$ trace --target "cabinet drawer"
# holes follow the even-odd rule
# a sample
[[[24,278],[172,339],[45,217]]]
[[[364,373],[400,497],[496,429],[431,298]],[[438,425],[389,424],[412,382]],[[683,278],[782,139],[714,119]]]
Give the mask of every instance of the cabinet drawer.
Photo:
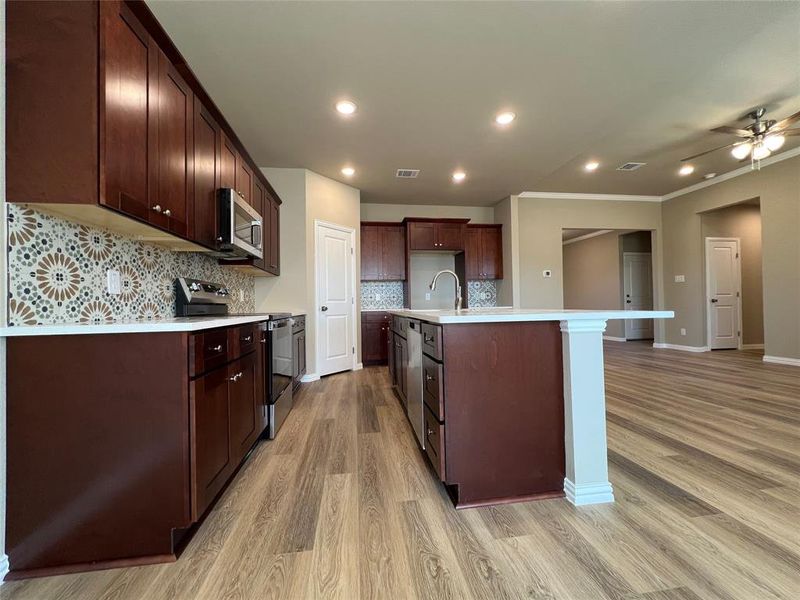
[[[446,481],[445,460],[445,426],[439,423],[431,411],[425,406],[424,413],[425,445],[425,451],[434,469],[442,481]]]
[[[192,354],[192,358],[190,362],[191,371],[190,376],[194,377],[224,364],[228,361],[229,349],[229,341],[226,329],[218,329],[195,334],[190,337],[190,350]]]
[[[426,323],[422,323],[422,346],[423,352],[432,358],[438,361],[442,361],[442,330],[441,326]]]
[[[391,323],[393,317],[389,313],[377,311],[362,311],[362,321],[372,323]]]
[[[424,354],[422,358],[423,382],[423,397],[425,403],[439,421],[444,421],[444,400],[443,377],[443,366]]]
[[[257,324],[253,323],[237,327],[233,327],[228,330],[229,358],[232,360],[249,353],[255,350],[258,342],[257,329]]]
[[[392,319],[392,330],[404,338],[408,337],[407,336],[408,321],[405,317],[393,316]]]

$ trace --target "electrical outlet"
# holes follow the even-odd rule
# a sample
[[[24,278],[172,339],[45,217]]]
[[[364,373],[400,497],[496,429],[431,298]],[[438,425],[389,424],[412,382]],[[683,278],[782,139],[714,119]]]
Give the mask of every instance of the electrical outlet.
[[[240,302],[244,301],[244,292],[241,288],[239,291],[238,289],[238,298]]]
[[[681,328],[680,331],[681,336],[686,336],[687,330],[685,328]]]
[[[543,270],[542,274],[544,278],[548,278],[552,277],[552,271],[549,269],[545,269],[547,270]]]
[[[430,292],[426,292],[425,296],[425,300],[428,301],[430,301],[431,297],[431,293]]]
[[[684,283],[685,281],[685,275],[675,275],[674,278],[674,282],[679,283]]]
[[[112,295],[117,295],[121,294],[121,278],[119,270],[107,270],[107,292]]]

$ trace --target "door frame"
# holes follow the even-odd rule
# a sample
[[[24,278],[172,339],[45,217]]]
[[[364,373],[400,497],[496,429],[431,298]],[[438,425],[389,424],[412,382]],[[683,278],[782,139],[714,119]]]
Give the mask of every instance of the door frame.
[[[717,242],[736,242],[736,249],[737,259],[736,263],[737,291],[737,349],[741,351],[743,339],[742,316],[742,299],[741,250],[741,238],[737,237],[712,237],[704,237],[704,259],[705,283],[704,297],[705,303],[704,310],[704,314],[706,322],[706,347],[712,351],[711,303],[710,289],[711,285],[710,279],[709,256],[708,248],[710,243]]]
[[[325,227],[349,234],[350,238],[351,250],[350,270],[351,274],[351,296],[352,300],[350,312],[351,320],[351,338],[353,347],[357,349],[361,346],[357,336],[356,309],[356,295],[357,291],[356,280],[356,233],[354,228],[349,227],[318,219],[314,219],[314,312],[313,327],[315,339],[314,345],[315,353],[315,374],[317,379],[321,376],[318,358],[321,354],[320,350],[321,338],[318,334],[317,320],[319,316],[319,308],[320,304],[319,295],[320,287],[319,248],[317,244],[319,227]],[[358,359],[358,352],[352,352],[351,370],[357,370],[361,368]]]
[[[626,277],[625,260],[625,256],[648,256],[650,259],[651,276],[650,274],[651,311],[655,304],[655,281],[653,259],[653,252],[630,252],[622,251],[622,301],[625,302]],[[634,341],[638,339],[650,339],[648,338],[628,338],[628,329],[630,319],[625,319],[623,326],[626,341],[630,340]],[[653,339],[655,339],[655,325],[651,320],[653,332]]]

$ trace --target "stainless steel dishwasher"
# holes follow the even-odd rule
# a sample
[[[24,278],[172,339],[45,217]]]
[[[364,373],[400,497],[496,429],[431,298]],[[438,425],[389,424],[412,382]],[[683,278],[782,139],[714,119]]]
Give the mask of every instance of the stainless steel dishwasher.
[[[407,381],[407,406],[408,416],[419,442],[420,446],[425,449],[425,441],[423,393],[422,370],[422,352],[421,321],[409,319],[407,333],[408,353],[406,373]]]

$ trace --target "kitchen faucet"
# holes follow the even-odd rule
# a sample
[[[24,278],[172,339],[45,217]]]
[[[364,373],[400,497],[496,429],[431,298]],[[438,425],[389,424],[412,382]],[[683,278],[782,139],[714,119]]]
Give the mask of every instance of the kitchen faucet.
[[[436,284],[439,277],[443,274],[448,274],[452,275],[455,281],[455,289],[456,293],[455,304],[455,310],[460,312],[462,305],[462,291],[459,279],[457,275],[454,271],[447,269],[439,271],[434,277],[429,287],[431,291],[435,291]]]

